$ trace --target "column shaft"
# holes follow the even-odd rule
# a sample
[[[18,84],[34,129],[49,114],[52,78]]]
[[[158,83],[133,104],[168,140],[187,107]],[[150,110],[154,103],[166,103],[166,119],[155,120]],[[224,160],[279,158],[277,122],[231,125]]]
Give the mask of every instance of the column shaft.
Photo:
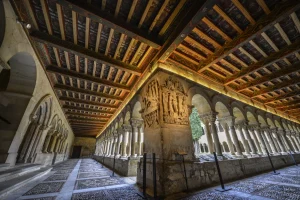
[[[224,128],[225,133],[227,141],[227,143],[229,147],[230,153],[233,155],[235,155],[235,153],[231,137],[229,133],[228,127],[227,124],[224,124],[223,128]]]
[[[242,153],[238,138],[236,132],[235,127],[232,125],[230,125],[229,128],[230,128],[230,132],[232,136],[235,147],[236,147],[237,155],[240,156],[242,155]]]
[[[218,134],[215,123],[214,121],[211,121],[211,125],[212,133],[214,141],[214,143],[217,155],[220,156],[222,156],[222,153],[219,139]]]

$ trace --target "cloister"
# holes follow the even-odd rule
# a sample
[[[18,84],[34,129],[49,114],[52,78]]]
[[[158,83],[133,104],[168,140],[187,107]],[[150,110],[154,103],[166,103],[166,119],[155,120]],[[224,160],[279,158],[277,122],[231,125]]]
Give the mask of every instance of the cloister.
[[[300,199],[300,184],[298,164],[300,160],[300,20],[300,3],[296,0],[98,0],[0,0],[0,199],[38,199],[42,200],[65,199],[179,199]]]

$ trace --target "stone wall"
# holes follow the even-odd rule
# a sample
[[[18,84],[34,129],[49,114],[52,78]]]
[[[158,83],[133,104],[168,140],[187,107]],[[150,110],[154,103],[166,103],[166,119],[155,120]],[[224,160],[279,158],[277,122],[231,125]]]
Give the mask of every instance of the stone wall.
[[[96,143],[96,139],[95,138],[81,137],[75,137],[75,138],[73,146],[82,146],[81,153],[80,157],[88,157],[94,154],[95,150]]]
[[[266,172],[271,172],[272,170],[268,157],[253,158],[219,161],[221,171],[224,183],[245,178]],[[164,167],[158,160],[157,165],[157,179],[158,189],[163,188],[164,192],[158,190],[158,193],[167,195],[176,193],[187,190],[186,189],[182,162],[181,164],[180,161],[175,162],[165,163]],[[217,170],[215,162],[208,162],[204,163],[194,162],[186,162],[186,166],[188,182],[188,186],[190,190],[201,189],[211,186],[218,185],[220,184]],[[276,156],[271,156],[275,169],[286,167],[294,164],[293,161],[289,155],[280,155]],[[152,163],[149,161],[146,166],[147,170],[147,188],[153,188]],[[138,185],[142,186],[143,174],[143,162],[138,163],[138,167],[137,174],[138,172],[137,181]],[[297,163],[300,163],[300,154],[295,154],[294,156]],[[168,174],[168,176],[163,179],[158,174]]]
[[[3,0],[6,18],[6,26],[4,40],[0,49],[0,58],[3,62],[9,64],[9,60],[14,56],[19,53],[29,54],[33,59],[35,64],[34,73],[34,78],[27,78],[29,74],[25,72],[28,70],[26,65],[20,67],[15,75],[16,75],[16,79],[10,81],[9,85],[6,91],[0,91],[0,99],[6,99],[8,103],[4,105],[0,103],[0,110],[1,116],[9,120],[12,124],[6,124],[0,120],[0,139],[1,143],[0,154],[0,163],[5,163],[15,164],[19,149],[24,137],[30,123],[30,118],[33,111],[41,99],[47,95],[51,96],[53,100],[52,105],[51,118],[56,115],[62,120],[62,123],[69,134],[65,144],[68,144],[68,148],[65,152],[69,152],[74,138],[73,132],[63,112],[42,66],[32,47],[30,42],[25,33],[21,25],[16,23],[16,16],[10,4],[9,0]],[[25,93],[25,90],[21,91],[16,91],[17,86],[23,85],[24,89],[28,86],[33,83],[33,88],[31,93]],[[38,157],[41,164],[48,163],[47,159],[48,155]],[[12,69],[13,72],[16,69]]]
[[[140,159],[123,159],[117,158],[115,161],[115,172],[123,176],[136,176],[137,174],[137,167],[139,160]],[[112,157],[104,157],[104,161],[102,156],[95,156],[94,154],[93,158],[107,167],[111,169],[113,169],[113,162],[114,158]]]

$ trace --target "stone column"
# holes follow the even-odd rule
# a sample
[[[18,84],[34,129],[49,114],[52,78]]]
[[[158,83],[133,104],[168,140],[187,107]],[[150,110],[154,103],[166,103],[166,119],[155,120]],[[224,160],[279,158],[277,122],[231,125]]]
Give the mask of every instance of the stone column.
[[[57,138],[56,144],[55,145],[54,152],[58,153],[58,148],[61,142],[61,137],[63,136],[59,135]]]
[[[130,127],[129,127],[125,125],[123,125],[123,135],[122,150],[122,157],[126,157],[127,155],[127,151],[128,139],[129,135]]]
[[[114,153],[115,153],[117,157],[119,153],[118,149],[119,145],[119,143],[120,139],[119,141],[120,137],[119,136],[116,132],[117,137],[116,135],[115,144]]]
[[[269,153],[272,153],[272,149],[271,149],[269,141],[268,142],[267,138],[265,134],[265,132],[262,128],[261,130],[261,135],[265,144],[266,147]]]
[[[278,132],[280,136],[281,137],[285,147],[287,151],[293,150],[292,149],[290,145],[287,140],[286,134],[284,130],[279,130]]]
[[[212,116],[210,120],[211,127],[214,143],[216,151],[216,153],[218,156],[222,156],[222,152],[219,139],[217,130],[215,122],[216,118],[215,114],[213,115]]]
[[[136,151],[138,147],[138,137],[139,133],[138,131],[138,127],[140,123],[140,120],[138,119],[133,119],[135,118],[131,119],[132,132],[131,145],[132,145],[131,150],[131,155],[132,157],[136,157],[137,156]]]
[[[258,152],[258,154],[262,154],[262,149],[257,137],[255,133],[254,128],[251,124],[249,127],[248,126],[250,132],[252,136],[256,147]]]
[[[234,145],[235,145],[236,151],[236,157],[241,157],[239,158],[243,157],[243,156],[239,142],[236,131],[234,126],[235,122],[235,117],[231,116],[228,116],[226,120],[226,122],[229,128],[229,131],[232,137]]]
[[[248,141],[248,143],[250,146],[252,154],[257,154],[257,153],[254,142],[253,141],[249,133],[248,129],[248,125],[246,124],[244,124],[243,128],[247,139]]]
[[[209,122],[208,119],[202,118],[200,118],[202,122],[204,125],[204,129],[208,144],[208,149],[210,154],[212,154],[214,151],[213,141],[212,136],[210,130]]]
[[[120,155],[120,146],[122,142],[123,139],[122,136],[121,132],[118,132],[119,136],[118,135],[119,140],[118,138],[117,152],[117,155]]]
[[[278,153],[278,152],[274,143],[273,138],[270,132],[269,128],[266,128],[265,127],[264,132],[269,142],[273,153]]]
[[[106,155],[109,156],[110,155],[109,151],[110,153],[110,144],[111,142],[109,138],[107,140],[107,146]]]
[[[53,153],[54,152],[54,148],[57,141],[58,133],[59,132],[55,132],[55,133],[52,137],[52,141],[50,147],[50,151],[48,152]]]
[[[291,135],[291,137],[293,140],[296,146],[298,151],[300,151],[300,146],[298,140],[296,138],[295,133],[294,131]]]
[[[286,135],[290,142],[295,152],[296,150],[297,152],[297,148],[294,142],[291,137],[291,133],[289,133]]]
[[[236,125],[240,134],[242,140],[242,144],[243,143],[246,155],[250,155],[249,147],[246,140],[242,129],[243,125],[244,122],[240,123]]]
[[[143,156],[142,152],[144,143],[143,137],[144,139],[143,134],[144,134],[143,132],[143,128],[141,124],[138,128],[138,147],[137,151],[138,150],[137,154],[139,155],[137,156]]]
[[[273,135],[274,140],[276,143],[276,147],[279,153],[280,150],[280,153],[284,153],[285,151],[285,150],[282,143],[280,138],[277,133],[277,128],[273,128],[270,130],[272,135]]]
[[[128,154],[126,155],[131,156],[132,156],[131,151],[132,153],[132,137],[133,139],[132,135],[133,137],[132,129],[130,126],[130,130],[128,132]]]
[[[222,120],[219,120],[221,125],[223,128],[225,132],[227,143],[228,144],[231,155],[235,155],[235,153],[232,140],[230,135],[229,132],[228,126],[226,122]]]
[[[266,149],[268,148],[265,141],[263,137],[263,135],[261,131],[259,126],[254,126],[253,129],[254,127],[254,132],[255,132],[258,138],[262,152],[264,153],[262,154],[267,154],[267,153]]]
[[[42,152],[44,153],[48,153],[47,149],[48,151],[48,148],[52,134],[54,133],[52,132],[53,133],[48,133],[48,135],[46,137],[43,148]]]

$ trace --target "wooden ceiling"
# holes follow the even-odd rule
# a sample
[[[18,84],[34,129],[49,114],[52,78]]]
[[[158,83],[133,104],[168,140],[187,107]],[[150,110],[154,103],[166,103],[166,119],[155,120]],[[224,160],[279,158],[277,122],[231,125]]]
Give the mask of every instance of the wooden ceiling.
[[[300,30],[300,2],[296,0],[281,1],[275,0],[132,0],[11,0],[19,16],[23,20],[32,24],[32,29],[28,33],[57,95],[74,132],[78,136],[96,136],[115,115],[121,104],[133,96],[129,93],[144,79],[144,74],[159,62],[184,67],[197,73],[200,77],[204,77],[244,95],[248,98],[255,100],[284,112],[296,119],[300,116],[300,68],[299,64]]]

